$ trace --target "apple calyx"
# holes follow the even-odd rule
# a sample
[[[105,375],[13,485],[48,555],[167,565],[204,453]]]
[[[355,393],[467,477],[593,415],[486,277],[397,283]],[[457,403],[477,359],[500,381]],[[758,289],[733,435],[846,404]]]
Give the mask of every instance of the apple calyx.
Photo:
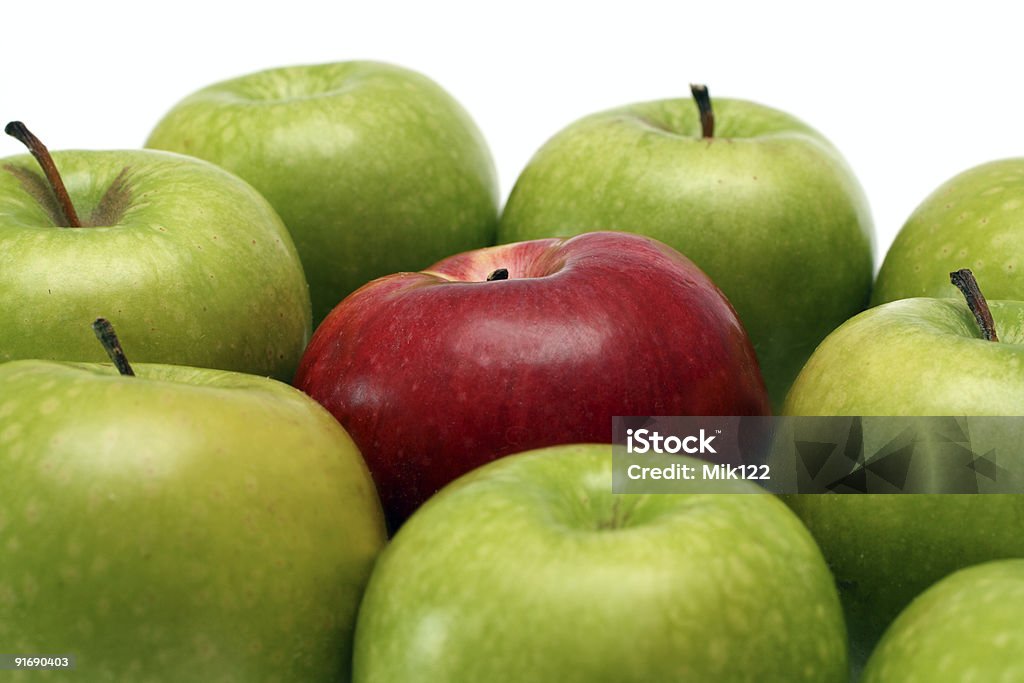
[[[699,110],[703,139],[709,139],[713,138],[714,130],[714,116],[710,96],[706,85],[700,84],[690,84],[690,90]]]
[[[983,335],[987,341],[999,342],[990,309],[971,270],[966,268],[950,273],[950,280],[963,294],[969,308],[973,314]]]
[[[27,147],[29,151],[39,164],[57,200],[57,204],[63,218],[61,227],[80,228],[82,225],[58,170],[46,146],[19,121],[12,121],[5,126],[5,133],[15,138]]]
[[[92,325],[94,332],[121,376],[136,376],[125,355],[115,331],[110,321],[102,317],[96,319]]]
[[[490,281],[507,280],[509,277],[509,271],[505,268],[500,268],[495,270],[487,276],[486,281]]]

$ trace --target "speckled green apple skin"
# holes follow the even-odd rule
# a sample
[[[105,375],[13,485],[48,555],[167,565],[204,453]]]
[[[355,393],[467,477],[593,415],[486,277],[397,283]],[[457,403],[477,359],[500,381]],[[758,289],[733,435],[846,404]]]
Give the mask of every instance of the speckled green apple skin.
[[[120,377],[109,366],[16,360],[0,367],[0,643],[10,653],[63,653],[77,656],[73,679],[96,681],[348,681],[355,612],[374,560],[384,541],[383,517],[372,482],[356,447],[332,417],[300,392],[272,380],[227,372],[136,363],[137,377]],[[66,673],[29,671],[3,680],[68,680]]]
[[[1024,300],[1024,158],[1013,158],[987,163],[963,172],[942,185],[921,203],[898,233],[883,262],[872,297],[873,304],[914,297],[955,297],[959,294],[949,280],[949,273],[966,267],[972,270],[986,296],[993,299]]]
[[[1012,683],[1024,679],[1024,560],[1004,560],[967,568],[942,580],[916,599],[894,622],[873,654],[862,679],[862,683],[965,683],[971,681],[990,683]]]
[[[836,149],[816,131],[788,114],[748,101],[715,99],[716,137],[702,140],[697,106],[686,98],[637,104],[588,116],[558,133],[537,152],[518,179],[509,198],[499,228],[499,243],[609,229],[643,233],[664,242],[688,256],[716,282],[736,309],[753,343],[776,410],[795,376],[818,343],[837,326],[866,306],[873,274],[873,229],[867,202],[856,179]]]
[[[990,301],[1001,343],[986,342],[963,301],[919,298],[893,302],[865,311],[839,328],[822,343],[795,382],[783,412],[790,415],[1024,415],[1024,302]],[[784,498],[810,528],[830,564],[839,585],[850,631],[852,660],[862,663],[892,619],[921,591],[956,569],[991,559],[1024,556],[1024,495],[963,495],[797,495]]]
[[[608,445],[569,445],[509,456],[469,473],[441,491],[408,520],[379,559],[361,608],[357,628],[354,680],[360,683],[430,683],[556,681],[564,683],[737,682],[846,682],[845,632],[836,590],[822,556],[804,527],[775,497],[759,493],[612,495],[611,453]],[[737,491],[754,488],[737,481]]]
[[[498,185],[491,155],[477,127],[458,103],[433,81],[411,70],[375,62],[346,62],[271,69],[215,84],[182,99],[155,127],[145,146],[187,153],[217,163],[252,183],[277,209],[296,242],[311,288],[315,324],[349,293],[373,278],[401,271],[418,271],[449,255],[493,244],[498,214]]]
[[[107,359],[90,326],[97,317],[110,318],[134,361],[216,368],[290,379],[311,332],[311,318],[308,288],[297,253],[285,227],[270,205],[249,185],[212,164],[168,152],[137,151],[66,151],[53,154],[77,211],[88,227],[59,228],[51,191],[30,188],[42,186],[42,173],[28,154],[0,161],[0,360],[45,359],[100,362]]]

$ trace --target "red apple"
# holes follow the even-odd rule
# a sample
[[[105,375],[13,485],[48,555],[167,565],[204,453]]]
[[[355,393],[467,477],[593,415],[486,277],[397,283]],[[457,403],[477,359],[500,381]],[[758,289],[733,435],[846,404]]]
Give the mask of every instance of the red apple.
[[[300,363],[294,384],[325,406],[351,434],[369,464],[393,529],[441,486],[484,463],[515,452],[570,442],[611,442],[613,415],[766,415],[770,406],[751,344],[732,307],[711,280],[682,254],[656,240],[627,233],[597,232],[566,239],[543,239],[477,250],[453,256],[420,273],[400,273],[372,281],[341,302],[319,326]]]

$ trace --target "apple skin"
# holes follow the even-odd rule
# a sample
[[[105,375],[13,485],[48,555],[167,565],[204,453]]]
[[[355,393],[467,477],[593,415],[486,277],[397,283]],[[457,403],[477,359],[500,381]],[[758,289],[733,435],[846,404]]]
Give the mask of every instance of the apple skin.
[[[873,278],[873,227],[864,193],[839,152],[818,132],[786,113],[744,100],[715,99],[716,137],[702,139],[697,106],[690,99],[671,99],[630,105],[585,117],[556,134],[533,157],[516,182],[503,213],[497,240],[503,242],[571,235],[590,230],[623,230],[649,235],[683,252],[714,280],[733,304],[754,345],[774,407],[780,407],[791,382],[819,342],[833,329],[866,306]]]
[[[752,482],[734,482],[735,493],[612,495],[611,447],[591,444],[558,446],[508,457],[478,469],[445,488],[415,513],[382,553],[361,606],[355,645],[354,682],[369,683],[560,681],[566,683],[697,682],[846,682],[845,630],[835,586],[817,546],[797,519],[772,495],[758,494]]]
[[[499,198],[494,161],[478,129],[463,108],[435,82],[413,71],[382,63],[357,61],[270,69],[211,85],[183,99],[156,125],[145,146],[191,154],[226,167],[255,186],[279,212],[295,241],[311,287],[314,326],[345,296],[373,278],[400,271],[419,270],[448,255],[494,244]]]
[[[95,227],[58,228],[53,219],[54,201],[49,189],[28,191],[43,178],[32,156],[23,155],[0,160],[0,262],[4,263],[0,286],[0,360],[45,359],[100,362],[107,359],[89,326],[98,316],[110,317],[135,361],[209,367],[290,379],[311,333],[310,297],[300,262],[288,232],[269,204],[249,185],[214,165],[174,153],[139,151],[67,151],[52,154],[79,214],[97,220]]]
[[[915,600],[892,624],[869,661],[861,683],[906,683],[910,681],[926,681],[930,683],[960,683],[966,681],[1024,681],[1024,628],[1021,617],[1024,612],[1024,559],[992,562],[964,569],[940,581]]]
[[[1024,415],[1024,302],[989,301],[1001,342],[986,342],[963,301],[917,298],[893,302],[865,311],[840,327],[822,343],[794,384],[783,412],[789,415]],[[797,495],[783,497],[812,531],[835,574],[846,611],[854,663],[862,663],[889,623],[921,591],[951,572],[971,564],[999,558],[1024,557],[1024,496],[1008,494],[919,495]],[[1007,436],[1019,443],[1020,434]]]
[[[851,658],[855,666],[862,666],[883,632],[911,601],[932,583],[966,566],[995,559],[1024,557],[1021,529],[1024,524],[1024,497],[1015,494],[881,495],[799,495],[782,497],[811,530],[829,563],[840,589],[851,639]]]
[[[1015,158],[991,162],[969,169],[946,182],[920,204],[898,233],[882,264],[872,296],[873,304],[914,297],[956,297],[959,293],[949,280],[948,274],[961,268],[970,268],[983,287],[986,296],[993,299],[1024,300],[1024,227],[1024,158]]]
[[[443,485],[487,461],[522,450],[581,441],[611,442],[613,415],[765,415],[770,409],[754,354],[730,304],[704,274],[677,251],[643,236],[606,232],[583,235],[567,240],[539,240],[468,252],[445,259],[425,272],[395,274],[368,284],[342,302],[317,329],[296,373],[295,385],[324,405],[353,436],[373,473],[392,529]],[[507,268],[510,279],[486,282],[487,275],[500,268]]]
[[[90,680],[196,680],[225,681],[348,681],[355,614],[374,561],[385,540],[382,514],[372,481],[355,445],[325,410],[287,385],[250,375],[175,366],[134,364],[138,377],[120,377],[108,366],[15,360],[0,366],[0,544],[0,641],[9,652],[74,654],[78,672]]]
[[[950,299],[913,298],[893,302],[867,310],[845,323],[824,341],[805,366],[787,398],[784,413],[794,415],[1024,415],[1024,301],[988,301],[1001,342],[984,341],[973,315],[962,300]]]

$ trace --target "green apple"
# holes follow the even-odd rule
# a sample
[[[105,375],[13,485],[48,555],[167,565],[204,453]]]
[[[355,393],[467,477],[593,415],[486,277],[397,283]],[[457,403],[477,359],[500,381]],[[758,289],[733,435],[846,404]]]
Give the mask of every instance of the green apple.
[[[850,634],[851,658],[855,666],[861,666],[886,628],[909,602],[932,583],[965,566],[994,559],[1024,557],[1024,543],[1020,520],[1024,519],[1024,496],[1011,494],[879,495],[806,495],[786,496],[786,501],[805,522],[827,558],[840,590]]]
[[[872,297],[875,304],[911,297],[952,297],[957,293],[950,285],[946,273],[967,265],[984,284],[986,294],[993,299],[1024,300],[1024,192],[1024,157],[987,163],[961,173],[941,186],[918,206],[897,235],[883,262]]]
[[[138,150],[134,151],[69,151],[53,153],[52,160],[65,181],[51,187],[30,155],[0,159],[0,360],[27,359],[99,361],[105,357],[88,326],[99,314],[113,317],[137,361],[217,368],[290,379],[311,333],[309,291],[292,240],[273,208],[249,185],[214,165],[178,154]],[[7,131],[30,143],[39,142],[16,121]],[[40,145],[32,147],[46,165],[49,156]],[[66,185],[67,204],[54,199]]]
[[[1001,342],[984,341],[971,312],[963,300],[916,298],[895,301],[863,312],[842,325],[821,344],[797,378],[784,406],[787,415],[1024,415],[1024,301],[988,301]]]
[[[775,497],[761,493],[753,483],[735,482],[734,493],[612,495],[612,449],[607,445],[570,445],[538,450],[497,460],[456,480],[424,505],[403,526],[378,561],[362,604],[357,627],[354,680],[363,683],[428,683],[558,681],[563,683],[696,682],[846,682],[846,634],[835,586],[818,548],[800,523]]]
[[[1002,560],[964,569],[940,581],[915,600],[894,622],[871,657],[861,683],[964,683],[971,681],[992,683],[1024,681],[1024,560]]]
[[[1012,301],[988,302],[1001,342],[986,341],[964,301],[916,298],[891,302],[863,312],[840,327],[820,345],[794,384],[783,411],[788,415],[1024,416],[1024,303]],[[1024,556],[1024,495],[798,495],[785,498],[814,534],[836,577],[845,606],[855,662],[863,660],[892,619],[923,589],[956,569],[989,559]],[[1003,437],[1012,455],[1024,436],[1019,422],[1012,423]]]
[[[119,376],[107,365],[24,360],[0,364],[0,642],[5,653],[73,655],[77,660],[73,677],[94,681],[348,681],[356,610],[376,556],[385,539],[382,513],[371,479],[356,447],[336,421],[314,401],[283,383],[239,373],[165,365],[136,364],[136,377]],[[12,680],[38,680],[34,670]]]
[[[156,125],[145,146],[186,153],[217,163],[252,183],[277,209],[294,238],[310,284],[315,324],[319,322],[343,297],[373,278],[398,271],[417,271],[448,255],[493,244],[499,194],[492,159],[482,136],[465,111],[439,85],[414,71],[375,62],[347,62],[272,69],[214,84],[183,99]]]
[[[841,155],[822,135],[791,115],[748,101],[716,99],[713,132],[690,99],[673,99],[635,104],[588,116],[559,132],[538,151],[521,174],[509,198],[498,230],[501,243],[605,229],[639,232],[663,241],[688,256],[716,282],[736,309],[753,343],[776,409],[803,363],[826,334],[867,305],[873,272],[873,229],[865,195]]]

